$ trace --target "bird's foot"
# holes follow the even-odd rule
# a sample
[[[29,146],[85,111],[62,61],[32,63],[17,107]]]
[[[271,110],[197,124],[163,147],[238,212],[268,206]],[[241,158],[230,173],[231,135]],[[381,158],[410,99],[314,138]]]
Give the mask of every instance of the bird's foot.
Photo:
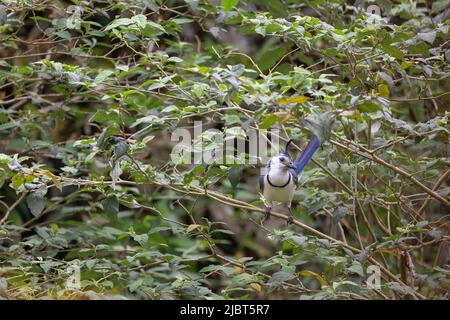
[[[287,221],[287,225],[289,225],[293,223],[294,219],[295,218],[291,215],[289,215]]]
[[[262,219],[262,223],[266,222],[269,219],[271,215],[271,209],[273,208],[267,207],[266,207],[263,220]]]

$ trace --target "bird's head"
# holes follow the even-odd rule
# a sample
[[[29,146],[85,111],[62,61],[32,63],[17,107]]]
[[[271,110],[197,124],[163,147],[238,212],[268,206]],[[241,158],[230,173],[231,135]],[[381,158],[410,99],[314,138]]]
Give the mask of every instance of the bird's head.
[[[278,168],[283,170],[296,169],[294,165],[292,160],[289,155],[285,153],[282,153],[278,155],[271,158],[268,165],[271,168]]]

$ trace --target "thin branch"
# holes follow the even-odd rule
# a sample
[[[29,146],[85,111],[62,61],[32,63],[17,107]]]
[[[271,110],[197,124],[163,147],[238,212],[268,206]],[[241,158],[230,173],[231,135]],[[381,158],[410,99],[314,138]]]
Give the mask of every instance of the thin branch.
[[[7,220],[12,211],[14,210],[16,206],[20,204],[20,203],[24,198],[26,196],[27,192],[23,192],[19,198],[9,207],[5,213],[4,217],[0,220],[0,226],[4,224]]]
[[[440,177],[436,183],[433,188],[433,192],[434,191],[438,190],[441,185],[447,178],[450,174],[450,169],[446,169],[448,170]],[[422,214],[430,202],[432,198],[430,195],[429,195],[423,203],[419,210],[418,211],[418,215],[421,216],[422,216]]]
[[[392,164],[388,163],[374,154],[366,153],[356,150],[331,139],[330,142],[335,145],[341,148],[349,151],[370,160],[378,163],[384,166],[405,177],[429,194],[431,196],[437,199],[450,208],[450,202],[440,195],[426,186],[418,180],[411,174],[400,168]]]

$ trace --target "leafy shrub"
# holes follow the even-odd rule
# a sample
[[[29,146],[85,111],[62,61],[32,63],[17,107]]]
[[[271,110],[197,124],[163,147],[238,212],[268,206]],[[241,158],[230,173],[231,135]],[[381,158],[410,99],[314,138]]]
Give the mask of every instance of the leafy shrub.
[[[0,10],[0,213],[0,296],[9,299],[32,299],[45,297],[72,299],[111,297],[154,299],[410,299],[448,299],[449,138],[449,88],[448,1],[377,1],[381,16],[365,12],[374,2],[330,0],[210,1],[203,0],[59,1],[4,0]],[[294,199],[296,222],[286,227],[284,212],[277,212],[262,226],[262,202],[256,183],[260,165],[226,164],[214,165],[178,163],[169,157],[176,142],[170,136],[179,127],[192,131],[195,121],[238,137],[245,130],[279,129],[282,141],[294,138],[298,146],[304,145],[312,131],[325,141],[303,173]],[[213,149],[215,142],[206,137],[195,141],[197,145]],[[374,289],[368,286],[380,270],[382,284]],[[72,288],[67,281],[79,273],[81,282]]]

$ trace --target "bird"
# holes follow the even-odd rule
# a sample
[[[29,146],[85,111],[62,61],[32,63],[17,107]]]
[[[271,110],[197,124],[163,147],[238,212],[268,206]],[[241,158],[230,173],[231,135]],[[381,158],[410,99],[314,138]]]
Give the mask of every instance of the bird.
[[[264,197],[265,201],[265,214],[262,223],[270,218],[270,214],[274,203],[280,203],[288,208],[289,214],[287,224],[292,224],[294,219],[292,212],[292,200],[296,189],[298,185],[298,176],[320,146],[320,141],[316,135],[313,135],[305,148],[297,156],[293,162],[288,150],[289,145],[292,141],[292,139],[287,142],[285,151],[271,158],[266,164],[267,173],[259,176],[259,182],[260,190]]]

